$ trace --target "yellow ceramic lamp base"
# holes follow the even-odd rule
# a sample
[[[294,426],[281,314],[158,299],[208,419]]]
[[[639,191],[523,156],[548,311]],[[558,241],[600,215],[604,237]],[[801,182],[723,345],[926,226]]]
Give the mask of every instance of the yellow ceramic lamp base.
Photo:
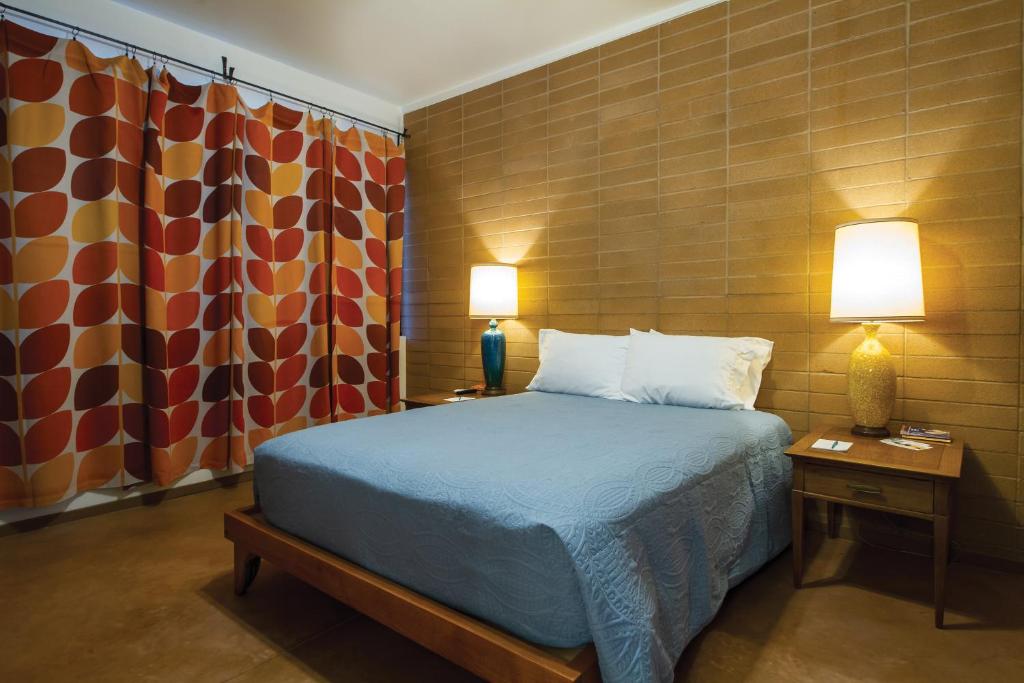
[[[896,390],[896,376],[890,353],[877,338],[879,324],[863,323],[866,339],[851,353],[848,375],[848,391],[851,410],[855,425],[852,430],[853,434],[884,438],[890,435],[887,425],[892,411]]]

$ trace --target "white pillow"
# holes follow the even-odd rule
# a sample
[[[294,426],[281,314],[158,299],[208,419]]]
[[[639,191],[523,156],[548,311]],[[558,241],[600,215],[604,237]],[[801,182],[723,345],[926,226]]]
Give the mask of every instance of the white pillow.
[[[630,337],[625,335],[615,336],[566,333],[551,329],[541,329],[539,333],[539,352],[540,366],[536,375],[527,387],[528,390],[589,396],[620,400],[625,400],[621,387]]]
[[[760,374],[770,355],[772,342],[750,338],[730,338],[652,334],[631,331],[627,361],[622,383],[622,390],[627,399],[638,402],[724,409],[752,409],[760,383]],[[751,384],[752,375],[756,375],[756,387]]]
[[[744,386],[744,408],[752,411],[760,389],[763,373],[772,356],[774,342],[762,338],[750,337],[744,337],[735,339],[744,343],[753,354],[747,376],[747,380]]]
[[[743,386],[742,394],[744,398],[744,409],[753,410],[762,380],[763,371],[772,358],[774,342],[763,338],[750,337],[725,338],[721,337],[704,337],[724,342],[731,342],[741,345],[744,350],[753,353],[746,380]],[[648,334],[663,335],[658,331],[651,329]]]

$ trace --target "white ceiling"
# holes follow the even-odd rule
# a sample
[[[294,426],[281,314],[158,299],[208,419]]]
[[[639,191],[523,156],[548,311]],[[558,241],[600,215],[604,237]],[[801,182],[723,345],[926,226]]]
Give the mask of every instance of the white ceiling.
[[[720,0],[294,0],[284,3],[279,0],[116,0],[123,4],[234,44],[411,110],[622,36]]]

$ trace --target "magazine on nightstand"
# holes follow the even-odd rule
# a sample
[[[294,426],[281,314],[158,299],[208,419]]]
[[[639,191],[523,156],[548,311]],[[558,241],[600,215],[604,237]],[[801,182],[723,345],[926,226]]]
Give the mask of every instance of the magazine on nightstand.
[[[951,443],[952,439],[948,431],[927,428],[903,424],[900,430],[900,436],[904,438],[941,443]]]

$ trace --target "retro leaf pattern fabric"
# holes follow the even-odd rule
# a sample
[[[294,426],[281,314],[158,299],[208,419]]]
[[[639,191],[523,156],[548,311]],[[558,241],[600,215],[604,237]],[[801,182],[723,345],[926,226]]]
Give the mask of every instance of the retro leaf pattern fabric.
[[[354,128],[338,129],[331,121],[273,103],[250,109],[234,87],[222,84],[188,85],[126,57],[98,58],[78,41],[59,39],[4,21],[0,26],[3,107],[0,111],[0,436],[0,507],[51,505],[88,489],[154,481],[164,485],[197,468],[241,469],[251,462],[252,448],[271,437],[321,423],[386,412],[396,406],[405,163],[403,149],[385,137]]]

